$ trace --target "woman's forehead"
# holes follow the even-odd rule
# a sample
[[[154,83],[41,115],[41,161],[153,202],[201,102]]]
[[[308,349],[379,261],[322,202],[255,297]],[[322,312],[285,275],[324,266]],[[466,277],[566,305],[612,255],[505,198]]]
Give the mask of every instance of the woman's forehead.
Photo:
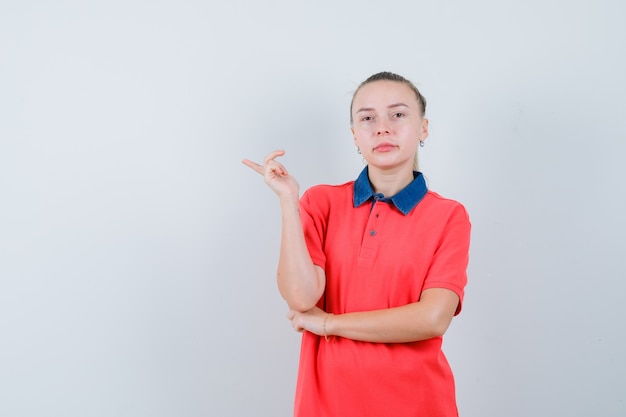
[[[393,81],[382,80],[369,83],[362,86],[356,93],[354,103],[356,108],[362,105],[385,104],[391,104],[402,103],[411,107],[417,103],[417,98],[414,92],[409,86],[404,83]]]

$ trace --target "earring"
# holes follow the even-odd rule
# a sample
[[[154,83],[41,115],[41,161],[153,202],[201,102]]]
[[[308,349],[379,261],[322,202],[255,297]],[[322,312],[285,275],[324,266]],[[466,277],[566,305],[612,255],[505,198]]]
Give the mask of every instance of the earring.
[[[357,153],[360,154],[361,154],[360,148],[357,147]]]
[[[424,140],[420,140],[419,142],[419,146],[423,148],[424,146]]]

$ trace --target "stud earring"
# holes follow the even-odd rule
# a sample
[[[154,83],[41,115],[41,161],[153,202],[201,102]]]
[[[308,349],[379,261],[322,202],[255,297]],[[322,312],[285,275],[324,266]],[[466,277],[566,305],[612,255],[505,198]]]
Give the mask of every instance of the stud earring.
[[[424,141],[422,140],[419,141],[419,145],[422,149],[424,146]]]

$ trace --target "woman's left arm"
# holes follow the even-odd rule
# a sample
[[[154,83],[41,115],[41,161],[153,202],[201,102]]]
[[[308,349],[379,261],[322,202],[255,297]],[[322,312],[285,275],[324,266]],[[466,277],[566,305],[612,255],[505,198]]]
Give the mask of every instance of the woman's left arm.
[[[297,332],[305,330],[321,336],[337,336],[359,341],[379,343],[402,343],[419,341],[441,336],[445,333],[457,309],[459,298],[457,294],[450,290],[442,288],[431,288],[424,290],[421,294],[420,301],[403,306],[380,310],[333,315],[325,312],[317,307],[304,313],[289,311],[288,318]]]

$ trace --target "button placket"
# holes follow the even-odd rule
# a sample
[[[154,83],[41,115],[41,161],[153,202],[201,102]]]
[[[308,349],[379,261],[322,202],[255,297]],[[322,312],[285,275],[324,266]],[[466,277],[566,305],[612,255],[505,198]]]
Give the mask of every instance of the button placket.
[[[371,212],[370,213],[370,218],[368,222],[368,233],[370,237],[376,237],[378,232],[377,232],[379,224],[380,216],[380,212],[377,206],[381,203],[376,198],[373,203]]]
[[[380,243],[380,238],[378,235],[379,230],[382,219],[380,206],[381,202],[377,201],[374,201],[371,207],[368,220],[363,231],[363,235],[361,249],[359,256],[359,266],[366,267],[371,267],[372,263],[376,257]]]

